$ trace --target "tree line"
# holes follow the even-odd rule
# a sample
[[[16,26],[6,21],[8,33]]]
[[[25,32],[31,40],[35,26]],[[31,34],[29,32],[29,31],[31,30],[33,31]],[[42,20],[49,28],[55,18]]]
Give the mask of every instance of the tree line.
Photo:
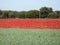
[[[20,11],[10,11],[12,10],[8,11],[6,10],[4,11],[5,10],[0,10],[0,18],[60,18],[60,11],[53,11],[53,9],[49,7],[43,7],[38,10],[35,10],[23,11],[18,12]]]

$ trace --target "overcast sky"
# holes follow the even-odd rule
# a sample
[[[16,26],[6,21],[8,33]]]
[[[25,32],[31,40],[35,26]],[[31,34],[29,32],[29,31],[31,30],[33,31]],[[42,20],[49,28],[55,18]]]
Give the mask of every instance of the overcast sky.
[[[14,10],[18,11],[29,10],[37,9],[37,10],[42,7],[51,7],[55,10],[60,10],[60,0],[0,0],[0,10]]]

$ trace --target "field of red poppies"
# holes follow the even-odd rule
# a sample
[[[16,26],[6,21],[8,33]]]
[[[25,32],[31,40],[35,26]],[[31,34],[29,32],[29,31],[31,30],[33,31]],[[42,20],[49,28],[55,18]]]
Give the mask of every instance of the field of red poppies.
[[[52,29],[60,29],[60,19],[0,19],[0,28],[39,28],[43,29],[47,28]]]

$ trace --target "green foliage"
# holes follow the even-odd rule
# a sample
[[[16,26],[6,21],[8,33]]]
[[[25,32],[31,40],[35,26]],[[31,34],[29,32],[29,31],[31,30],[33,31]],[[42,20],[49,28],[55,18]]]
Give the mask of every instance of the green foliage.
[[[8,13],[8,11],[2,11],[2,12],[3,17],[1,18],[9,18]]]
[[[53,12],[48,14],[48,18],[58,18],[58,16],[56,12]]]
[[[9,11],[8,16],[9,14],[9,18],[15,18],[17,13],[12,11]]]
[[[52,12],[53,12],[52,9],[53,8],[43,7],[40,9],[40,18],[47,18],[48,14]]]
[[[7,11],[5,10],[6,11],[2,10],[4,11],[0,10],[0,18],[60,18],[60,11],[53,11],[53,9],[48,7],[43,7],[39,9],[41,10],[39,11],[40,10],[35,10],[23,11],[17,12],[19,11]]]
[[[20,18],[25,18],[25,13],[27,12],[24,11],[20,11],[22,12],[18,12],[17,17]]]
[[[0,9],[0,18],[2,18],[3,14],[2,16],[2,11]]]
[[[37,10],[31,10],[26,13],[26,18],[39,18],[39,11]]]
[[[60,11],[55,11],[55,13],[56,13],[58,18],[60,18]]]
[[[0,15],[2,15],[2,11],[0,9]]]

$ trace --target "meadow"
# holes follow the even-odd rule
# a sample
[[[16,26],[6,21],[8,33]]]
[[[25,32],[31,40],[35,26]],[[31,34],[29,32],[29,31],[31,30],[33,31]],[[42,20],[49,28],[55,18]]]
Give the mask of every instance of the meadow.
[[[27,29],[13,28],[0,28],[0,45],[60,45],[60,29]]]

